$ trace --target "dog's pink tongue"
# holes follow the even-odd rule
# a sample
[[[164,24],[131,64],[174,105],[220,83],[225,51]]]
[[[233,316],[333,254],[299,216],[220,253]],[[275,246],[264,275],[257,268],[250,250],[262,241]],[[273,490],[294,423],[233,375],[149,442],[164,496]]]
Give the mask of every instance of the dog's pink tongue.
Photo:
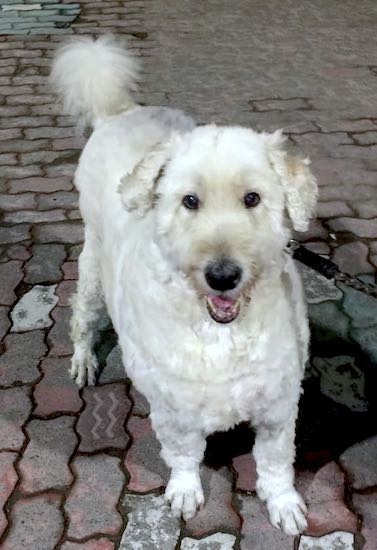
[[[229,309],[233,308],[236,302],[237,301],[232,298],[227,296],[213,295],[212,294],[211,299],[212,303],[219,309],[224,312],[229,310]]]

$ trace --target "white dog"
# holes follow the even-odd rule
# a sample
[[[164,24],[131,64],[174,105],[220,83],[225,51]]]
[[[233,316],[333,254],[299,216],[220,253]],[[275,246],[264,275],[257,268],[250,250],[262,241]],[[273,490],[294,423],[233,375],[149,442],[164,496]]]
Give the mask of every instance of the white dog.
[[[271,522],[293,536],[306,528],[306,506],[294,487],[295,424],[308,345],[308,324],[301,282],[286,246],[293,229],[305,231],[316,204],[317,188],[306,161],[291,157],[284,151],[281,132],[266,134],[239,127],[198,126],[182,112],[166,108],[136,106],[130,95],[137,73],[136,63],[125,49],[112,38],[81,38],[62,47],[55,58],[51,77],[69,112],[95,128],[82,154],[74,181],[80,192],[80,208],[85,224],[85,244],[79,260],[78,292],[73,301],[72,335],[74,346],[71,373],[79,385],[94,383],[97,363],[93,350],[93,326],[104,299],[119,339],[127,371],[137,389],[150,401],[152,423],[162,447],[162,456],[172,471],[165,495],[175,515],[190,519],[204,500],[199,471],[207,435],[217,430],[227,430],[242,421],[251,421],[256,431],[254,451],[258,474],[257,493],[267,503]]]

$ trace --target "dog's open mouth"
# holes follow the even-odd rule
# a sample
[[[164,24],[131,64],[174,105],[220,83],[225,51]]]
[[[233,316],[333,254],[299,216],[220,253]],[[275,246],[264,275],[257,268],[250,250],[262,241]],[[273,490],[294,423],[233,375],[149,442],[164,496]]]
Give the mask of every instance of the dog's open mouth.
[[[206,295],[206,303],[208,311],[211,316],[216,322],[223,323],[228,323],[234,320],[238,316],[240,309],[240,299],[232,298],[228,296],[214,295]]]

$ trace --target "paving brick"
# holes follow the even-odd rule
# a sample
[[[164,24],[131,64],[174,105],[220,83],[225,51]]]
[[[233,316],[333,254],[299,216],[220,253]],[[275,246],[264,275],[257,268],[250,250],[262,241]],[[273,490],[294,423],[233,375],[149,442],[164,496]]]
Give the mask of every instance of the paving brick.
[[[126,374],[125,369],[123,365],[122,356],[121,350],[119,345],[116,345],[110,352],[107,357],[105,366],[100,375],[99,380],[101,384],[112,382],[121,381],[126,379]]]
[[[69,247],[68,260],[77,260],[79,257],[81,253],[83,246],[82,244],[77,244],[79,245],[74,245]]]
[[[377,320],[377,305],[376,301],[373,297],[348,287],[344,288],[344,298],[342,306],[343,310],[351,319],[351,328],[367,328],[376,324]]]
[[[15,387],[17,388],[0,389],[0,450],[19,450],[22,446],[25,440],[25,436],[21,429],[28,417],[32,408],[32,404],[29,395],[29,389],[26,387]]]
[[[377,218],[369,219],[368,220],[353,218],[346,218],[342,217],[334,220],[330,220],[328,223],[331,229],[336,232],[350,232],[360,237],[371,238],[377,238]]]
[[[43,211],[29,210],[20,210],[16,212],[8,212],[3,215],[3,221],[6,223],[36,223],[57,222],[64,221],[66,218],[65,214],[63,210],[56,209],[54,210]]]
[[[212,550],[216,548],[223,550],[232,550],[236,541],[236,537],[232,535],[224,533],[216,533],[214,534],[199,540],[186,537],[182,539],[181,546],[181,550]]]
[[[178,541],[180,529],[180,521],[171,514],[170,507],[166,504],[163,496],[148,495],[140,496],[126,494],[123,501],[123,507],[127,513],[128,521],[119,546],[119,550],[137,550],[141,548],[144,550],[156,550],[156,545],[165,550],[175,550]]]
[[[338,300],[342,298],[342,293],[336,286],[333,280],[327,279],[312,269],[300,263],[296,263],[304,283],[306,299],[309,304],[316,304],[330,300]]]
[[[304,241],[316,239],[327,239],[327,232],[318,219],[313,219],[310,223],[308,231],[304,232],[297,233],[299,240]]]
[[[333,259],[340,269],[341,270],[352,275],[364,273],[369,273],[373,271],[373,268],[367,259],[368,255],[368,247],[362,242],[357,241],[338,246],[333,252]]]
[[[22,137],[22,133],[20,129],[14,128],[12,129],[1,129],[0,132],[0,140],[9,140]],[[2,90],[5,88],[0,86],[0,95],[2,94]]]
[[[59,298],[55,295],[56,285],[50,285],[46,286],[36,285],[28,292],[23,295],[14,307],[11,313],[12,327],[12,332],[21,332],[50,327],[53,321],[49,314],[56,304]]]
[[[151,426],[149,418],[141,418],[133,416],[129,419],[127,426],[128,431],[132,437],[132,444],[126,455],[125,464],[130,476],[127,488],[133,492],[143,493],[158,489],[165,487],[169,479],[170,471],[160,456],[161,447]]]
[[[66,542],[61,546],[61,550],[115,550],[115,546],[113,542],[112,542],[107,539],[101,537],[101,538],[97,539],[93,539],[86,542],[75,543],[73,542]]]
[[[14,550],[17,548],[22,548],[26,550],[53,550],[58,542],[63,531],[63,518],[59,508],[61,500],[61,496],[53,493],[42,495],[26,499],[20,499],[13,505],[10,516],[12,522],[12,526],[7,537],[2,546],[2,550]]]
[[[0,264],[0,278],[1,282],[0,289],[0,304],[5,305],[11,305],[15,302],[17,298],[14,290],[23,278],[23,273],[21,268],[22,264],[20,261],[13,260],[15,261],[9,261],[5,263]]]
[[[17,211],[21,209],[32,209],[36,207],[36,199],[34,194],[30,193],[24,193],[17,195],[6,195],[4,194],[0,195],[0,202],[2,210],[7,211]]]
[[[375,550],[377,537],[377,494],[375,493],[362,495],[354,494],[352,501],[355,508],[362,518],[362,524],[361,533],[365,539],[365,543],[362,550]]]
[[[350,447],[340,456],[340,463],[343,469],[347,472],[348,478],[353,488],[357,490],[363,490],[377,485],[377,473],[376,469],[377,457],[377,436],[374,436]]]
[[[56,307],[51,314],[52,317],[55,322],[54,325],[50,331],[48,337],[48,343],[50,347],[50,356],[67,356],[72,354],[73,349],[69,334],[70,330],[69,324],[71,315],[71,312],[69,308],[61,307]]]
[[[66,177],[40,178],[42,177],[32,177],[28,178],[15,180],[9,182],[9,193],[23,193],[29,191],[39,193],[53,193],[59,191],[70,191],[73,186],[71,179]]]
[[[17,155],[12,153],[3,153],[1,154],[0,155],[0,166],[7,165],[13,166],[17,164],[18,162]]]
[[[298,550],[354,550],[354,538],[353,534],[345,532],[338,531],[318,538],[314,537],[302,536],[299,545]]]
[[[351,338],[359,345],[361,349],[366,355],[372,363],[377,363],[377,353],[376,330],[376,325],[366,328],[365,327],[359,328],[355,328],[351,330]]]
[[[59,139],[54,139],[52,142],[52,149],[57,151],[69,149],[70,150],[77,149],[82,150],[87,140],[86,138],[75,136],[77,137],[71,137]]]
[[[299,490],[303,496],[308,508],[308,527],[305,533],[312,536],[320,536],[333,531],[340,530],[355,532],[357,531],[357,518],[346,506],[344,502],[345,479],[343,473],[335,463],[331,462],[320,469],[313,477],[309,476],[297,476],[297,485]]]
[[[78,243],[84,241],[83,225],[72,221],[67,222],[61,222],[45,225],[36,226],[33,233],[36,240],[42,243],[54,242],[65,243]]]
[[[33,176],[41,176],[43,173],[41,166],[34,166],[28,165],[30,166],[2,166],[2,176],[5,178],[27,178]]]
[[[65,503],[65,510],[70,520],[67,535],[78,539],[91,536],[98,533],[112,535],[117,535],[122,527],[122,518],[117,510],[117,506],[124,483],[124,475],[120,468],[120,459],[104,454],[98,454],[94,456],[79,456],[73,461],[72,467],[76,475],[76,481]]]
[[[65,280],[58,284],[57,288],[56,293],[59,298],[58,305],[62,307],[69,307],[71,304],[71,299],[76,291],[77,282],[73,280]]]
[[[130,397],[133,403],[133,407],[132,412],[133,415],[140,416],[144,417],[150,415],[150,407],[148,402],[146,398],[131,385],[130,393]]]
[[[31,493],[53,489],[63,489],[69,486],[73,479],[68,463],[77,443],[77,437],[73,429],[75,419],[71,417],[61,417],[50,420],[31,420],[25,429],[29,437],[29,442],[19,463],[19,469],[21,476],[20,490],[25,493]]]
[[[23,262],[28,260],[31,256],[31,250],[29,245],[22,245],[14,244],[16,245],[11,245],[7,250],[7,255],[9,259],[14,260],[19,260]]]
[[[11,140],[4,142],[0,142],[0,152],[14,152],[18,153],[35,151],[48,148],[48,140],[19,140],[13,139],[15,140]]]
[[[205,499],[205,503],[195,516],[186,523],[186,529],[189,536],[198,537],[214,531],[237,531],[240,526],[240,519],[232,505],[232,478],[229,471],[224,467],[216,471],[206,466],[202,466],[201,471],[201,475]]]
[[[42,361],[41,366],[43,377],[34,390],[34,398],[36,402],[36,407],[34,411],[34,415],[39,416],[45,416],[57,413],[77,413],[81,408],[83,403],[79,395],[79,390],[77,386],[71,379],[69,375],[70,359],[66,358],[52,358],[48,357]]]
[[[54,193],[45,194],[41,194],[37,196],[38,208],[41,210],[49,210],[54,208],[69,209],[77,208],[78,198],[78,193],[70,191],[70,192],[59,191]]]
[[[325,218],[347,216],[353,216],[353,211],[345,202],[339,201],[329,201],[327,202],[319,202],[317,206],[317,216],[320,218]]]
[[[359,201],[361,202],[356,202],[352,204],[353,208],[358,216],[362,218],[366,218],[367,219],[375,217],[376,213],[376,208],[374,203],[370,201]]]
[[[53,121],[53,117],[46,116],[34,117],[28,116],[22,117],[19,116],[15,117],[8,117],[0,122],[0,128],[26,128],[25,135],[28,139],[34,139],[34,136],[26,134],[26,132],[30,132],[32,128],[44,127],[45,126],[52,125]],[[22,78],[31,83],[34,83],[30,80],[35,79],[39,80],[44,77],[38,76],[35,77],[32,76],[28,77],[15,77],[11,80],[16,83],[18,78]],[[43,137],[49,137],[47,136],[40,136]]]
[[[252,550],[250,549],[260,550],[278,548],[281,550],[293,550],[294,537],[288,536],[280,530],[273,527],[270,523],[266,506],[256,497],[250,496],[240,496],[236,499],[239,504],[240,511],[243,521],[242,523],[240,549],[243,550]]]
[[[8,523],[7,518],[4,511],[4,507],[16,484],[18,479],[16,471],[14,467],[14,463],[17,457],[17,454],[13,452],[0,452],[0,537],[1,537]]]
[[[308,310],[313,340],[318,341],[330,341],[335,338],[340,338],[344,340],[349,340],[348,332],[349,333],[350,322],[348,318],[339,308],[336,303],[329,301],[324,302],[315,304],[310,304]]]
[[[11,324],[9,318],[9,309],[8,307],[0,306],[0,340],[2,340],[5,335],[10,327]]]
[[[32,248],[32,256],[29,261],[25,264],[25,282],[34,284],[44,282],[57,282],[61,280],[63,276],[61,269],[65,256],[64,246],[57,244],[34,244]]]
[[[235,470],[237,476],[236,481],[236,489],[247,492],[252,492],[256,490],[256,466],[255,461],[251,453],[246,453],[248,454],[241,455],[234,458],[232,462],[233,469]]]
[[[34,382],[40,376],[40,372],[37,367],[41,359],[46,352],[47,348],[44,342],[44,332],[37,330],[22,334],[9,334],[4,338],[5,348],[5,352],[0,358],[0,385],[9,386],[17,382],[27,383]],[[27,349],[27,355],[24,353]]]
[[[30,226],[25,224],[22,225],[12,226],[5,227],[7,226],[0,227],[0,244],[8,244],[20,242],[25,240],[30,239]]]
[[[75,127],[69,127],[63,128],[52,126],[47,126],[39,125],[39,127],[27,129],[24,131],[26,139],[40,139],[47,138],[51,139],[56,138],[62,138],[73,137],[75,134]]]
[[[62,270],[64,275],[64,279],[67,280],[77,280],[78,278],[78,262],[69,261],[65,262],[62,266]]]
[[[117,448],[124,449],[128,442],[129,438],[124,429],[125,422],[131,408],[131,404],[126,395],[126,390],[124,384],[110,384],[105,386],[89,387],[84,388],[83,396],[86,406],[80,416],[77,426],[77,431],[81,438],[79,450],[81,451],[92,452],[108,448]]]

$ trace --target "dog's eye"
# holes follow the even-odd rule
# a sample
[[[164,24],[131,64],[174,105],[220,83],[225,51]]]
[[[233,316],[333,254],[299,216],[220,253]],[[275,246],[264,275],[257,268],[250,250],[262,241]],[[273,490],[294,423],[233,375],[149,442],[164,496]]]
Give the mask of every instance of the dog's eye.
[[[199,208],[199,199],[196,195],[192,194],[194,195],[188,195],[184,196],[182,200],[182,204],[188,209],[195,210]]]
[[[258,205],[260,201],[260,197],[258,194],[258,193],[253,192],[249,192],[244,195],[244,203],[247,208],[249,208],[254,207]]]

